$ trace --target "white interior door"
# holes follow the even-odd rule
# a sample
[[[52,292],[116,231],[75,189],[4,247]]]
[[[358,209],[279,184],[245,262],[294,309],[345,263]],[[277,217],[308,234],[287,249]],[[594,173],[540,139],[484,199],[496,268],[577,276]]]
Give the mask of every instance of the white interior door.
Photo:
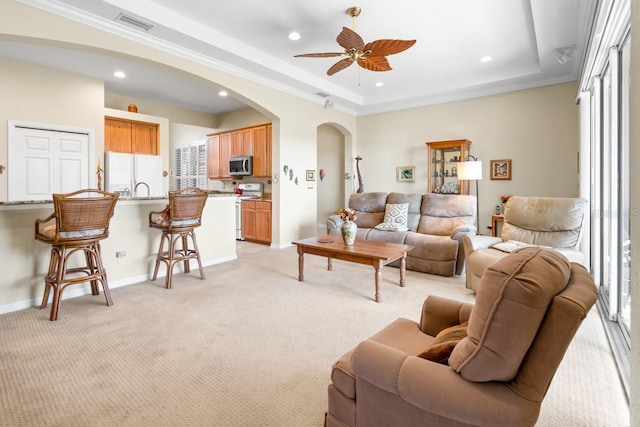
[[[89,138],[88,134],[38,129],[26,127],[15,127],[9,142],[8,194],[9,200],[15,201],[32,200],[51,200],[51,193],[66,193],[89,187]]]

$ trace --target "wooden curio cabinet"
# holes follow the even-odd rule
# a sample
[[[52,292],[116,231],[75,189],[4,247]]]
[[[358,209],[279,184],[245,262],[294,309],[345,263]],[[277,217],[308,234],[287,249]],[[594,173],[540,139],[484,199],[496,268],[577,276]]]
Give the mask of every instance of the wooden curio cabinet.
[[[427,192],[431,193],[454,194],[469,194],[469,184],[467,180],[459,181],[457,175],[457,163],[465,160],[470,153],[470,147],[471,141],[463,139],[461,140],[454,140],[430,142],[426,143],[428,151],[427,163],[428,165],[428,180]]]

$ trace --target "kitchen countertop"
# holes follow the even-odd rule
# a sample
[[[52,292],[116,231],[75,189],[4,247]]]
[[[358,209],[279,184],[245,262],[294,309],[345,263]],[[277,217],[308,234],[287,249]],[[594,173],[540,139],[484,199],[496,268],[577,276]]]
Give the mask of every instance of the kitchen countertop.
[[[46,205],[50,205],[54,202],[50,199],[48,200],[37,200],[15,201],[0,201],[0,209],[4,208],[11,209],[9,208],[20,209],[37,209]],[[154,202],[168,200],[168,196],[160,196],[158,197],[121,197],[118,199],[118,203],[125,202],[134,202],[138,203],[143,202]],[[212,191],[209,197],[217,198],[220,197],[236,197],[239,195],[232,192],[228,192]]]

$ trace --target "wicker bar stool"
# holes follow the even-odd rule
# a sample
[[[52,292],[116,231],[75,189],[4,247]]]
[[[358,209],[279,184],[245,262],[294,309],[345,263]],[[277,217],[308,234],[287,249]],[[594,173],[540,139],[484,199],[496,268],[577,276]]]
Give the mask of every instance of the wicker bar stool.
[[[161,230],[162,234],[159,249],[157,255],[152,281],[156,280],[161,261],[167,265],[165,288],[169,290],[172,286],[172,277],[174,264],[183,261],[185,273],[191,272],[189,263],[191,259],[197,260],[199,268],[201,279],[205,278],[194,229],[201,225],[202,212],[210,191],[192,187],[169,192],[169,203],[163,211],[151,211],[149,215],[149,227]],[[191,239],[192,247],[188,246]]]
[[[50,264],[45,279],[45,289],[40,309],[47,308],[50,293],[53,288],[53,295],[50,316],[51,321],[57,320],[62,293],[67,286],[90,281],[92,295],[99,295],[98,281],[101,283],[108,307],[113,304],[104,267],[101,258],[100,240],[108,237],[110,220],[113,215],[119,194],[93,189],[87,189],[65,194],[53,194],[54,212],[49,217],[35,220],[35,239],[51,246]],[[79,252],[83,252],[85,265],[72,267],[67,264],[72,256]]]

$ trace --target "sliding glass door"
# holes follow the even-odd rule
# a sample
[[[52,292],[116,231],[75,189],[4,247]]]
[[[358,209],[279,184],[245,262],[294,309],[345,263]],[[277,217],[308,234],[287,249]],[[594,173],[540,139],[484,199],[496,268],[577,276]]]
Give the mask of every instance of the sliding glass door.
[[[629,85],[630,69],[629,56],[630,38],[628,30],[619,45],[609,48],[606,52],[599,75],[593,77],[590,89],[590,122],[591,184],[590,195],[592,207],[591,228],[591,270],[600,292],[599,309],[604,318],[607,329],[625,385],[628,386],[629,377],[630,321],[631,312],[630,277],[630,216],[638,213],[630,212],[629,195]]]

